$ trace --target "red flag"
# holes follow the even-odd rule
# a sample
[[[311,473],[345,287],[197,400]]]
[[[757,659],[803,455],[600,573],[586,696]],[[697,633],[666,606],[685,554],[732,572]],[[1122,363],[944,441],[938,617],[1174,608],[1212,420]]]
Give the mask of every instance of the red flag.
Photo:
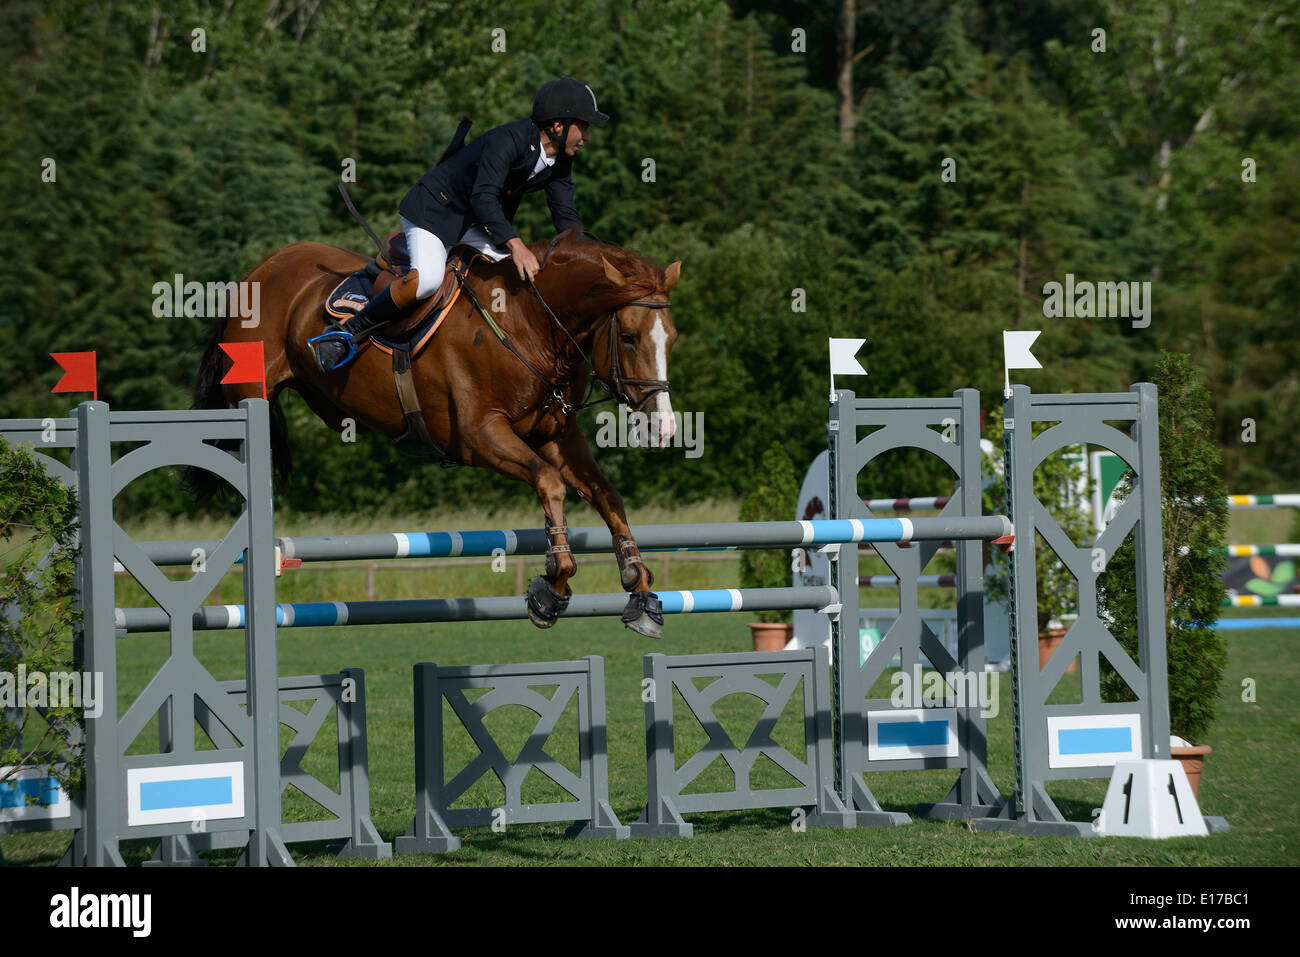
[[[52,353],[50,355],[66,373],[52,389],[52,393],[91,391],[97,402],[96,352],[84,352]]]
[[[264,400],[266,395],[263,343],[259,341],[236,343],[220,343],[220,347],[233,360],[233,365],[222,380],[221,384],[228,384],[252,382],[261,383]]]

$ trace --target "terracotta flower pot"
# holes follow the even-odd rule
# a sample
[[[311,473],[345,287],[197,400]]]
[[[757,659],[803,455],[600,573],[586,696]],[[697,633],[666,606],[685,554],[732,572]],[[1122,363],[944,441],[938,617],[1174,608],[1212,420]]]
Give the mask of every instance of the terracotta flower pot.
[[[1204,764],[1204,756],[1212,752],[1212,748],[1208,745],[1194,746],[1181,746],[1173,745],[1171,749],[1171,756],[1181,761],[1185,772],[1194,795],[1199,802],[1199,784]]]
[[[793,636],[793,624],[777,622],[756,622],[748,624],[753,636],[754,650],[758,652],[769,651],[782,651]]]
[[[1040,671],[1045,667],[1052,654],[1061,643],[1067,632],[1067,628],[1050,628],[1039,632],[1038,639],[1039,665]],[[1072,660],[1066,670],[1068,674],[1077,671],[1077,661]]]

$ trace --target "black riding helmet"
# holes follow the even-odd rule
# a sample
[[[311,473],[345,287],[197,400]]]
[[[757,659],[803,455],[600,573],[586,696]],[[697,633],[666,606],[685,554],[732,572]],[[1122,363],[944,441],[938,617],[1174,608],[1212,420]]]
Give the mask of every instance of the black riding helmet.
[[[610,118],[598,110],[595,95],[588,86],[571,77],[562,77],[547,82],[540,89],[535,99],[531,118],[535,124],[542,128],[556,145],[562,147],[574,119],[589,123],[604,123]],[[557,138],[546,126],[554,120],[563,120],[564,124],[561,135]]]

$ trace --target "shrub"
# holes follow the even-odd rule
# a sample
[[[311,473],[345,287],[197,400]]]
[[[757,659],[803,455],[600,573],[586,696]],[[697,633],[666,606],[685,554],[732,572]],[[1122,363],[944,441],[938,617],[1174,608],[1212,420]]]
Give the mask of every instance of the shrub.
[[[76,550],[72,545],[76,515],[75,495],[49,475],[29,451],[0,440],[0,564],[4,565],[0,579],[0,672],[15,677],[23,666],[27,675],[73,671],[72,628],[79,615],[75,608],[75,574]],[[11,767],[0,779],[10,778],[19,768],[39,768],[58,779],[66,789],[79,787],[81,760],[73,741],[82,739],[81,710],[73,707],[49,707],[38,713],[34,707],[0,708],[0,766]]]
[[[1205,736],[1215,717],[1220,684],[1226,663],[1226,642],[1215,628],[1224,592],[1222,573],[1227,560],[1222,551],[1228,522],[1227,491],[1222,474],[1222,454],[1211,438],[1214,419],[1213,405],[1187,355],[1165,353],[1153,378],[1158,391],[1163,539],[1163,600],[1167,620],[1168,678],[1171,732],[1193,743]],[[1128,653],[1138,660],[1135,554],[1131,535],[1110,560],[1099,582],[1099,604],[1112,621],[1111,632]],[[1102,672],[1103,693],[1108,700],[1131,700],[1132,694],[1117,673],[1107,667]],[[1131,488],[1131,474],[1124,477],[1117,491],[1121,495]]]
[[[798,490],[793,463],[783,447],[774,441],[763,454],[758,472],[753,478],[749,492],[743,502],[738,518],[743,522],[782,521],[794,519],[798,501]],[[787,587],[793,582],[789,550],[746,550],[741,553],[740,581],[743,588]],[[757,612],[759,621],[789,623],[793,617],[788,609]]]

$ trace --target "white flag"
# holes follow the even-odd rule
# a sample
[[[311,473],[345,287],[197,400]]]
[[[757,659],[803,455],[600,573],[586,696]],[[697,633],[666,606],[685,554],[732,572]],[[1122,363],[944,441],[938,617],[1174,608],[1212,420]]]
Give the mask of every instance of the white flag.
[[[864,375],[869,374],[856,358],[856,354],[866,340],[861,338],[853,339],[844,339],[830,338],[830,367],[831,375],[842,374],[853,374]]]
[[[1010,369],[1042,369],[1041,365],[1029,349],[1041,333],[1040,331],[1004,331],[1004,398],[1010,398],[1012,394],[1009,373]]]
[[[1042,368],[1040,362],[1030,353],[1030,347],[1042,332],[1036,331],[1004,331],[1004,353],[1006,369],[1037,369]]]
[[[845,339],[829,338],[830,358],[830,390],[829,399],[832,405],[836,402],[835,374],[867,375],[867,371],[857,360],[856,353],[866,340],[861,338],[853,339]]]

